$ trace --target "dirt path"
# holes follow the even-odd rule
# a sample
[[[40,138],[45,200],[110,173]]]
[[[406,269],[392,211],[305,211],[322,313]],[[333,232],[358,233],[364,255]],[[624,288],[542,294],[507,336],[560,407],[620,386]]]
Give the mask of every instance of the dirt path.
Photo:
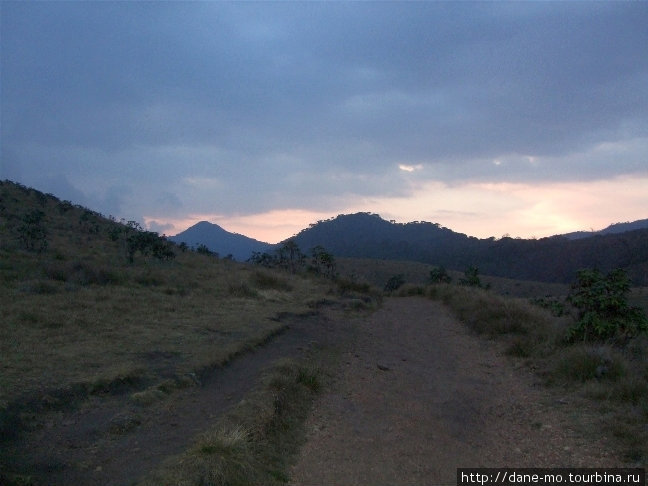
[[[92,397],[78,408],[33,416],[29,430],[23,432],[19,442],[4,446],[0,453],[0,469],[3,461],[10,466],[10,471],[23,471],[35,485],[60,486],[122,486],[131,485],[161,464],[164,459],[187,449],[197,436],[258,384],[262,372],[281,357],[298,357],[315,343],[325,344],[337,335],[324,315],[286,319],[288,329],[265,345],[238,357],[224,368],[215,370],[203,379],[201,385],[175,391],[169,398],[145,407],[139,406],[129,399],[129,395]]]
[[[291,486],[400,485],[455,485],[457,467],[598,467],[616,465],[603,439],[591,441],[579,434],[577,424],[587,420],[588,412],[576,410],[574,404],[559,395],[559,391],[539,387],[532,373],[524,368],[515,368],[510,360],[498,353],[496,344],[470,334],[440,303],[418,298],[388,299],[381,310],[357,323],[355,343],[346,350],[332,387],[322,395],[307,423],[308,439],[292,472]]]

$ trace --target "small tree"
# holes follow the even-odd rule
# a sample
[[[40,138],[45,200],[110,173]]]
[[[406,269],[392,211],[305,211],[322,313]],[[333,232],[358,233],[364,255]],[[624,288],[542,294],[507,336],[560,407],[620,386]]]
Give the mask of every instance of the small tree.
[[[151,255],[157,259],[162,260],[172,260],[175,256],[172,246],[165,238],[159,236],[157,232],[131,230],[126,239],[126,249],[128,261],[133,264],[135,255],[139,251],[141,255],[146,256]]]
[[[332,278],[335,276],[336,264],[333,255],[326,250],[323,246],[319,245],[312,249],[312,254],[311,265],[314,271],[327,277]]]
[[[648,330],[648,320],[640,308],[628,306],[627,297],[630,290],[630,282],[625,271],[621,269],[616,269],[603,276],[597,269],[584,269],[577,272],[577,281],[573,283],[567,299],[577,310],[576,324],[569,329],[567,337],[571,340],[602,340],[616,338],[627,339]]]
[[[272,255],[266,252],[253,252],[251,256],[248,261],[256,265],[259,265],[264,267],[269,268],[273,267],[277,265],[277,259]]]
[[[474,266],[470,266],[465,270],[464,275],[465,273],[465,278],[460,280],[460,284],[466,286],[482,288],[488,289],[490,285],[482,285],[481,281],[479,277],[479,272],[478,267]]]
[[[305,256],[301,251],[295,241],[291,239],[285,242],[282,247],[278,251],[278,255],[279,265],[294,274],[300,268],[304,265],[305,260]]]
[[[451,283],[451,278],[446,269],[442,266],[430,270],[429,282],[433,284],[444,283]]]
[[[214,255],[218,258],[218,254],[214,254],[206,245],[201,243],[196,248],[196,253],[205,255],[209,256]]]

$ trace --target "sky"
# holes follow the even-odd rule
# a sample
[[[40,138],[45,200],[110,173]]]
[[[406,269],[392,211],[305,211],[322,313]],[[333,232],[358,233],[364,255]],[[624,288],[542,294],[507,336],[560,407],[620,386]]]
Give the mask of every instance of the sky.
[[[472,236],[541,237],[578,230],[601,229],[612,223],[648,218],[648,2],[217,2],[127,1],[29,2],[0,0],[0,177],[30,186],[119,219],[136,220],[151,230],[172,236],[203,219],[262,241],[278,242],[319,220],[364,210],[398,222],[429,221]]]

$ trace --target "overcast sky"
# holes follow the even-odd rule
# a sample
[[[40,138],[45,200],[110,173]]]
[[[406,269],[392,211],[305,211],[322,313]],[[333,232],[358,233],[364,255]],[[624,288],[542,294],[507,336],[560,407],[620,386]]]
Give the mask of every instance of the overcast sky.
[[[367,210],[398,221],[428,220],[473,236],[545,236],[580,229],[600,229],[611,223],[648,218],[648,2],[457,2],[305,2],[15,2],[1,1],[1,130],[0,179],[14,180],[118,218],[135,219],[161,233],[174,234],[203,219],[227,228],[271,243],[287,238],[312,222],[345,213]]]

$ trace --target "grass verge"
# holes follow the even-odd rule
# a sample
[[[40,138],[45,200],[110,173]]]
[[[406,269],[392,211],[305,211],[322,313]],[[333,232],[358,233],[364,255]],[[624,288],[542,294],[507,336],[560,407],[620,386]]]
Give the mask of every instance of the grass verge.
[[[574,393],[591,401],[596,405],[601,417],[600,425],[608,436],[616,438],[621,444],[623,459],[632,464],[644,464],[648,459],[648,443],[645,439],[648,429],[648,336],[639,336],[624,347],[620,347],[604,342],[595,344],[580,342],[570,344],[567,340],[567,330],[571,322],[568,316],[555,317],[551,311],[532,304],[528,300],[510,298],[480,289],[449,285],[434,285],[427,287],[426,293],[428,297],[441,301],[449,307],[461,321],[478,334],[503,342],[506,354],[523,360],[543,378],[548,386],[559,387],[566,393]],[[601,433],[600,427],[595,433]]]
[[[292,460],[304,439],[303,423],[321,384],[321,375],[319,367],[309,362],[282,359],[269,370],[259,386],[195,441],[194,445],[181,455],[168,459],[160,469],[141,481],[137,486],[158,486],[163,485],[186,486],[213,485],[279,485],[288,481],[288,471]]]

